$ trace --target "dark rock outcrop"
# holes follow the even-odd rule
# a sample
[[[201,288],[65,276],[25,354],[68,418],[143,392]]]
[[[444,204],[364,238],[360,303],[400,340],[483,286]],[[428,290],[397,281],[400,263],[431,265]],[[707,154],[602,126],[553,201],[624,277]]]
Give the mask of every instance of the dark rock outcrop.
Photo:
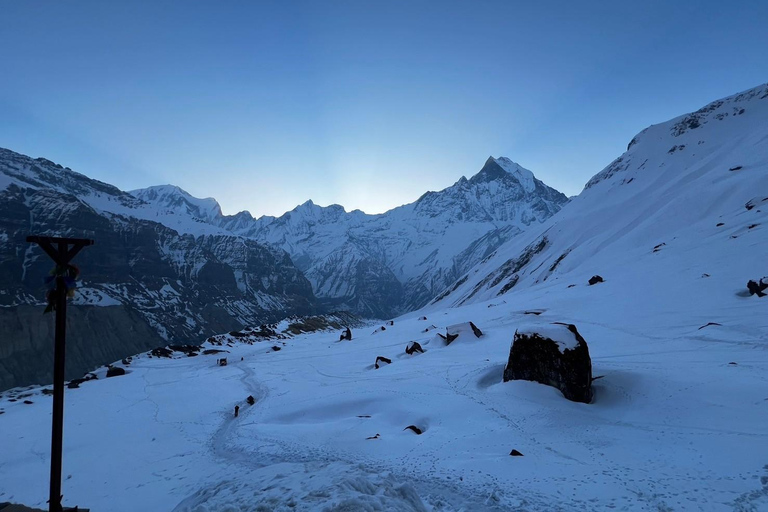
[[[595,284],[604,282],[604,279],[599,275],[595,275],[590,278],[588,283],[589,283],[590,286]]]
[[[762,297],[766,296],[765,290],[768,289],[768,278],[764,277],[759,280],[760,281],[749,280],[747,284],[747,288],[750,295],[757,295],[758,297]]]
[[[405,350],[406,354],[411,355],[415,353],[423,353],[424,351],[420,344],[414,341],[409,343],[408,344]]]
[[[378,356],[376,359],[374,367],[375,369],[379,369],[380,367],[384,365],[391,364],[391,359],[382,356]]]
[[[112,377],[125,375],[126,373],[125,369],[118,367],[114,366],[110,366],[108,369],[106,376],[108,378]]]
[[[592,388],[592,373],[591,360],[587,344],[574,325],[557,323],[521,328],[516,331],[503,377],[504,382],[512,380],[529,380],[558,388],[567,399],[578,402],[590,403],[593,397]]]
[[[156,357],[171,358],[173,354],[172,350],[166,347],[159,347],[150,351],[150,355]]]

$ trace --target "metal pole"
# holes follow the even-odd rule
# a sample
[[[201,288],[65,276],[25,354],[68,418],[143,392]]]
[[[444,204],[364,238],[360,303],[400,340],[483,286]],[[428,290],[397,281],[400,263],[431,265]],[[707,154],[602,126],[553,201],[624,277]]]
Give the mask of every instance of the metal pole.
[[[61,483],[63,436],[64,391],[66,316],[66,290],[63,276],[58,276],[56,280],[56,307],[54,361],[54,382],[52,432],[49,512],[62,512],[61,499]],[[67,246],[59,244],[59,254],[66,254]]]

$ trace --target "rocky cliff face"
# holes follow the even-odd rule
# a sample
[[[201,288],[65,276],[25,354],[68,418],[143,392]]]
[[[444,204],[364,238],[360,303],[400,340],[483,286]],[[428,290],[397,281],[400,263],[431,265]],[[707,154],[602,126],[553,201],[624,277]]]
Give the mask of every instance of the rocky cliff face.
[[[90,358],[84,348],[80,360],[69,368],[75,371],[116,359],[113,355],[127,355],[168,342],[193,342],[210,335],[279,319],[286,315],[315,313],[316,301],[309,282],[285,252],[180,215],[186,229],[181,232],[149,219],[154,211],[145,201],[42,159],[33,159],[0,149],[0,303],[3,323],[17,325],[3,331],[5,348],[0,354],[0,364],[11,377],[3,379],[3,386],[39,382],[47,373],[46,351],[41,349],[51,340],[38,339],[51,333],[45,329],[29,330],[23,326],[34,318],[27,306],[39,308],[41,326],[49,320],[42,316],[44,293],[43,282],[53,264],[40,249],[25,242],[28,233],[93,238],[97,244],[81,252],[74,261],[82,270],[82,280],[72,310],[91,305],[88,323],[93,328],[95,318],[103,316],[116,328],[110,335],[88,340],[88,333],[96,331],[75,326],[78,316],[73,316],[70,325],[74,346],[93,346]],[[127,323],[144,322],[128,330]]]

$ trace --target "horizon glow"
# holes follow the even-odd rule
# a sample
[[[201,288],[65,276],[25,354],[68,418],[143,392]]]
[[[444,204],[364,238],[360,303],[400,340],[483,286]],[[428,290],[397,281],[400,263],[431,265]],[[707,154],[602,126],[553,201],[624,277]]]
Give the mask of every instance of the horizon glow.
[[[5,79],[0,84],[0,146],[35,157],[41,156],[127,191],[170,182],[197,197],[215,197],[227,215],[248,209],[254,216],[279,215],[308,200],[376,214],[413,201],[429,190],[440,190],[479,171],[488,156],[506,156],[533,172],[540,180],[570,196],[578,194],[589,179],[622,153],[633,136],[649,125],[662,122],[768,80],[768,2],[731,1],[725,14],[721,3],[712,1],[650,1],[639,4],[557,1],[529,2],[238,2],[162,3],[141,1],[124,4],[91,0],[65,3],[7,2],[1,5],[0,55]]]

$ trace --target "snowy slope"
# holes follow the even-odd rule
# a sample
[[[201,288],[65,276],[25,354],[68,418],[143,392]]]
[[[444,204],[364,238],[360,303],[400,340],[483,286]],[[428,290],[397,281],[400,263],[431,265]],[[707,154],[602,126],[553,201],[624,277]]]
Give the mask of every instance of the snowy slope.
[[[508,295],[506,303],[493,301],[432,313],[422,322],[415,313],[380,332],[375,325],[353,329],[353,341],[338,343],[338,332],[297,336],[273,352],[273,341],[223,348],[231,364],[221,369],[214,362],[221,354],[169,360],[138,358],[128,367],[129,375],[82,384],[80,389],[67,390],[64,467],[64,503],[117,512],[140,510],[188,512],[366,510],[407,511],[675,510],[756,511],[768,508],[768,413],[765,375],[768,365],[765,348],[766,316],[757,315],[758,303],[739,309],[729,308],[716,317],[702,317],[696,305],[674,298],[628,311],[614,296],[594,296],[589,288],[579,287],[569,296],[531,287]],[[533,321],[546,325],[553,321],[574,322],[590,346],[596,380],[593,404],[567,402],[556,389],[529,382],[500,382],[514,330]],[[0,499],[45,505],[48,466],[50,398],[35,390],[11,403],[9,393],[0,399]],[[483,338],[460,338],[445,348],[426,327],[441,327],[470,320],[484,330]],[[419,341],[426,353],[407,357],[404,349],[408,340]],[[371,369],[379,354],[394,362],[378,370]],[[707,320],[717,320],[724,325],[697,330]],[[420,437],[403,428],[413,424],[425,431]],[[244,401],[249,394],[257,399],[252,408]],[[525,315],[528,309],[544,311],[540,316]],[[240,405],[240,417],[233,418],[233,406]],[[525,456],[509,457],[512,448]]]
[[[747,281],[768,274],[768,144],[768,86],[764,85],[712,103],[698,111],[646,129],[632,140],[626,152],[588,182],[584,191],[547,222],[510,241],[440,294],[432,307],[441,308],[489,299],[528,287],[550,286],[554,293],[573,293],[568,285],[585,286],[591,275],[600,274],[607,282],[594,288],[594,294],[626,293],[631,299],[637,287],[656,282],[657,294],[679,294],[693,300],[722,289],[720,300],[741,304],[735,294],[745,288]]]

